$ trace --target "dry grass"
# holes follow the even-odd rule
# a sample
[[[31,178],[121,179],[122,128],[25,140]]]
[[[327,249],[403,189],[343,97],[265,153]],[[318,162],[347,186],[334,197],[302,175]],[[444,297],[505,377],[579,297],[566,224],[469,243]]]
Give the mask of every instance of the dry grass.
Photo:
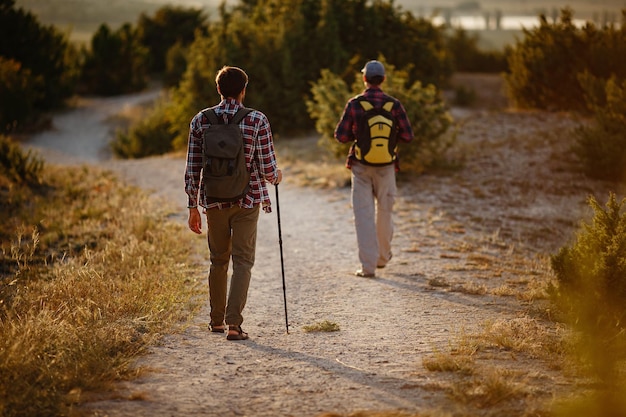
[[[2,227],[12,238],[1,245],[2,266],[0,285],[0,414],[6,417],[20,415],[54,416],[67,414],[72,403],[80,402],[84,392],[107,389],[113,382],[134,377],[140,371],[132,367],[132,361],[174,324],[190,315],[198,307],[193,298],[199,290],[198,283],[188,278],[195,267],[185,263],[191,249],[182,235],[182,227],[167,222],[165,212],[136,190],[121,186],[110,174],[90,169],[51,169],[47,169],[46,188],[32,191],[27,205],[17,215],[3,216]]]
[[[471,355],[461,354],[457,354],[453,352],[435,352],[433,354],[423,358],[422,363],[424,368],[432,372],[452,372],[461,374],[472,375],[475,371],[475,366],[474,361]]]
[[[324,321],[310,325],[303,326],[303,330],[308,333],[311,332],[335,332],[341,330],[337,323],[326,320]]]
[[[481,375],[474,376],[468,380],[456,380],[451,384],[450,391],[450,397],[457,402],[467,406],[470,405],[479,409],[484,409],[493,408],[505,402],[525,396],[528,392],[524,384],[515,381],[515,373],[506,369],[491,369]]]
[[[549,326],[536,319],[526,316],[522,316],[513,319],[492,321],[485,324],[483,333],[476,337],[487,346],[495,346],[502,349],[525,354],[531,357],[547,359],[551,361],[562,360],[566,352],[565,331],[561,326],[555,324]]]

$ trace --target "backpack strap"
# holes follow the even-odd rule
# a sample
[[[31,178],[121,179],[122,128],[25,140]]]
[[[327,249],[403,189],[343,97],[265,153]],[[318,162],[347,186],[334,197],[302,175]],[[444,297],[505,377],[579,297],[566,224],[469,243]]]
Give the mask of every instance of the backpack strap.
[[[219,121],[215,112],[213,109],[207,109],[202,111],[202,114],[209,119],[209,122],[213,125],[220,124],[220,121]]]
[[[366,111],[370,110],[374,108],[374,105],[363,96],[362,96],[358,98],[358,100],[364,110]],[[394,102],[390,100],[385,102],[381,108],[388,112],[391,112],[392,108],[393,108]]]
[[[241,122],[246,115],[250,113],[253,109],[245,107],[240,107],[228,124],[237,124]],[[214,109],[211,108],[204,110],[203,109],[202,114],[209,119],[210,124],[214,125],[221,124],[225,124],[217,116]]]
[[[241,107],[235,114],[232,119],[231,118],[230,124],[236,124],[240,123],[243,118],[249,114],[253,109],[245,107]]]

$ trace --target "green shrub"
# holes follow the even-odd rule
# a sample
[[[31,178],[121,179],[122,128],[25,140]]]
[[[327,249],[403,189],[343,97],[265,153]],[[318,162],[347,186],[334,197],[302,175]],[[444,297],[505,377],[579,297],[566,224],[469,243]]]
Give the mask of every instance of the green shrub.
[[[554,110],[570,110],[586,112],[585,92],[579,81],[579,76],[586,71],[599,78],[607,79],[612,75],[626,77],[626,62],[623,58],[626,54],[626,30],[610,26],[596,28],[591,22],[581,29],[573,23],[573,12],[569,9],[564,9],[561,13],[560,22],[549,23],[545,16],[541,16],[540,26],[531,30],[524,30],[524,37],[508,52],[509,73],[505,76],[508,93],[512,102],[518,107]]]
[[[38,99],[40,95],[38,89],[43,83],[41,79],[32,76],[31,71],[26,68],[22,68],[21,63],[10,59],[8,60],[0,56],[0,132],[10,132],[35,116],[36,112],[35,103]]]
[[[589,198],[589,203],[595,213],[591,223],[583,223],[572,246],[563,246],[557,254],[551,257],[551,266],[556,276],[558,285],[551,287],[551,293],[556,304],[581,335],[580,348],[585,360],[590,362],[598,376],[605,378],[610,375],[613,362],[624,355],[623,347],[626,312],[626,217],[623,213],[625,200],[617,201],[615,194],[611,193],[604,209],[593,196]]]
[[[288,135],[309,132],[313,127],[305,102],[313,82],[324,68],[345,78],[361,68],[364,62],[382,53],[408,72],[410,83],[418,79],[441,86],[448,80],[452,72],[451,58],[446,50],[443,30],[426,19],[417,18],[389,2],[354,0],[318,0],[295,2],[291,0],[263,0],[236,5],[232,9],[221,7],[206,35],[197,37],[190,46],[186,72],[172,95],[173,106],[172,121],[177,133],[174,147],[181,150],[185,145],[190,120],[197,111],[215,103],[219,98],[215,92],[214,74],[224,65],[234,65],[243,68],[250,77],[245,104],[262,111],[269,117],[274,133]]]
[[[560,249],[557,255],[552,256],[551,263],[559,284],[559,295],[567,310],[574,311],[582,304],[590,304],[594,306],[593,311],[586,312],[595,316],[606,315],[603,321],[610,322],[610,326],[624,327],[622,319],[626,313],[626,217],[622,212],[626,199],[618,202],[615,193],[610,193],[605,210],[594,197],[589,197],[589,204],[595,213],[591,223],[583,223],[581,230],[577,233],[575,243],[570,247],[566,246]]]
[[[419,172],[441,160],[447,150],[454,144],[457,135],[449,129],[453,126],[453,120],[440,97],[437,89],[432,85],[423,86],[418,80],[406,88],[408,81],[407,73],[386,62],[384,57],[379,57],[385,64],[386,78],[381,88],[388,94],[400,100],[405,108],[413,129],[415,140],[407,146],[400,145],[399,151],[403,168]],[[316,130],[321,134],[320,145],[329,150],[338,157],[346,156],[350,144],[339,144],[334,138],[334,130],[340,118],[347,101],[364,90],[362,74],[356,74],[351,90],[339,76],[323,69],[320,79],[312,85],[312,99],[306,102],[310,117],[316,121]]]
[[[37,184],[41,181],[41,173],[45,164],[42,159],[34,155],[32,151],[24,152],[19,145],[14,143],[8,136],[0,135],[0,171],[12,181],[19,183]]]
[[[165,70],[163,76],[163,82],[166,87],[174,87],[178,85],[184,74],[187,68],[187,61],[188,47],[184,46],[180,43],[176,43],[167,51],[165,63]]]
[[[138,41],[150,51],[149,58],[149,71],[153,73],[161,73],[166,70],[169,50],[175,45],[186,47],[192,43],[195,38],[195,32],[206,33],[206,17],[201,9],[170,5],[164,5],[157,10],[152,17],[142,12],[137,22]]]
[[[574,151],[578,158],[582,162],[584,171],[590,178],[618,181],[626,180],[626,79],[620,83],[614,76],[607,81],[601,80],[586,73],[579,78],[587,93],[587,102],[590,109],[594,114],[594,122],[589,126],[581,126],[575,130],[575,142]]]
[[[174,137],[171,127],[171,123],[167,115],[167,108],[165,104],[160,101],[147,116],[141,119],[127,131],[118,131],[115,140],[110,144],[115,155],[124,158],[138,158],[153,155],[157,155],[166,153],[172,150],[172,145]]]

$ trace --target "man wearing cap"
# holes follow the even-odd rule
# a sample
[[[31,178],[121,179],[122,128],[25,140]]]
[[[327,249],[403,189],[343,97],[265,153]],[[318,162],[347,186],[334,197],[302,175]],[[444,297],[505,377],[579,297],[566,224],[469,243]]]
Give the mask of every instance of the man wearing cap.
[[[361,102],[365,100],[374,107],[381,108],[384,104],[389,103],[391,115],[397,131],[396,141],[407,143],[413,140],[413,132],[405,110],[399,100],[384,93],[380,87],[385,78],[385,69],[381,62],[373,60],[366,63],[362,70],[365,89],[361,94],[349,100],[346,105],[342,116],[336,127],[334,137],[341,143],[352,143],[345,166],[351,170],[352,190],[351,195],[358,247],[358,255],[361,266],[354,274],[361,277],[375,277],[375,268],[384,268],[392,257],[391,243],[393,235],[393,221],[392,216],[396,193],[396,181],[395,174],[399,169],[399,162],[395,152],[390,163],[372,165],[365,162],[356,148],[360,120],[365,116],[365,110]]]

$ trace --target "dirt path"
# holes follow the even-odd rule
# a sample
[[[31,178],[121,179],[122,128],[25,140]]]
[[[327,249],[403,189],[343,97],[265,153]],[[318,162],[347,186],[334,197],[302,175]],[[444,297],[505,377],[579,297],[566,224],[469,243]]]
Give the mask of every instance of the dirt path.
[[[585,208],[586,194],[597,187],[567,170],[569,159],[553,151],[561,145],[557,136],[542,135],[547,126],[567,128],[574,122],[561,116],[485,112],[466,120],[460,138],[466,163],[464,170],[445,176],[424,176],[400,185],[393,261],[372,280],[352,276],[357,266],[356,247],[348,189],[329,191],[295,187],[287,182],[279,188],[290,333],[285,333],[280,257],[276,213],[260,216],[258,250],[243,328],[252,335],[249,341],[233,343],[221,335],[207,333],[208,311],[205,307],[182,333],[169,335],[138,363],[156,371],[121,386],[118,398],[86,404],[84,410],[96,416],[316,416],[324,412],[397,409],[413,412],[450,406],[445,389],[441,389],[440,376],[424,370],[422,359],[436,351],[446,349],[458,334],[477,332],[486,321],[518,318],[534,307],[522,297],[501,297],[495,289],[508,285],[521,294],[530,290],[531,282],[519,278],[535,267],[541,275],[536,255],[553,251],[565,242]],[[56,132],[36,137],[31,144],[40,150],[55,149],[53,163],[99,163],[119,173],[122,178],[153,193],[181,210],[177,221],[187,221],[183,188],[184,159],[180,156],[167,156],[134,161],[112,161],[101,149],[108,140],[102,114],[119,108],[128,98],[86,101],[80,108],[55,119]],[[566,382],[545,364],[518,358],[512,367],[531,367],[543,376],[536,381],[535,399],[548,399]],[[339,324],[341,331],[329,333],[305,333],[301,327],[325,320]],[[200,248],[206,241],[190,233],[188,239],[196,239]],[[79,141],[81,154],[72,153]]]

